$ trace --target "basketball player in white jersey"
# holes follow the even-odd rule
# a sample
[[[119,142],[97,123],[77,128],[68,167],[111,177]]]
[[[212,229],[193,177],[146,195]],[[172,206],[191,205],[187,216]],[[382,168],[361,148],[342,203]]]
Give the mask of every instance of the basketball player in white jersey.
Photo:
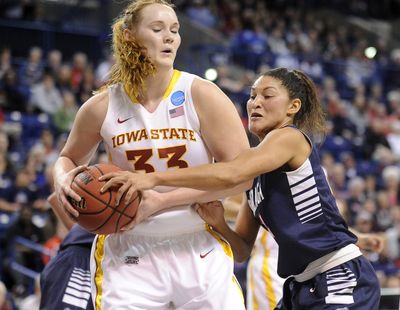
[[[59,200],[72,216],[79,216],[66,199],[68,195],[79,202],[80,198],[70,187],[73,177],[85,168],[101,140],[106,147],[110,161],[125,170],[140,173],[178,169],[216,161],[229,161],[249,147],[247,138],[239,116],[233,104],[216,85],[191,74],[174,70],[173,65],[180,42],[179,23],[171,4],[165,0],[139,0],[131,3],[113,25],[113,46],[116,62],[107,85],[80,108],[67,142],[55,166],[55,187]],[[162,206],[171,208],[147,219],[130,230],[106,236],[100,235],[95,238],[91,253],[92,296],[95,308],[108,310],[119,309],[244,309],[244,299],[240,288],[233,274],[233,258],[229,244],[209,228],[190,205],[194,202],[204,202],[241,192],[251,186],[250,182],[245,182],[234,189],[210,193],[186,188],[175,189],[159,187],[158,192],[149,191],[143,193],[141,204],[158,210]]]

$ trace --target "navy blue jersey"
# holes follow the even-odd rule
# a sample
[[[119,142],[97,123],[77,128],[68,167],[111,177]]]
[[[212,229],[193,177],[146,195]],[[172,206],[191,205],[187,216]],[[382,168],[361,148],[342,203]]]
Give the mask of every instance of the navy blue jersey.
[[[357,240],[356,236],[349,231],[345,222],[339,213],[336,203],[321,165],[317,151],[311,142],[312,151],[308,159],[297,169],[293,171],[285,171],[283,167],[277,169],[271,172],[260,175],[254,180],[253,188],[246,193],[249,204],[253,212],[263,226],[273,234],[279,246],[278,273],[283,278],[303,272],[309,263],[331,252],[339,249]]]
[[[95,235],[91,233],[90,233],[77,224],[75,224],[67,235],[64,239],[60,246],[60,250],[61,250],[71,245],[86,246],[90,248],[93,242]]]
[[[93,310],[93,305],[91,297],[90,257],[91,247],[95,235],[86,231],[78,225],[74,225],[60,246],[59,252],[45,267],[41,274],[40,280],[42,295],[40,305],[40,310],[66,309],[75,310],[84,309],[89,310]]]

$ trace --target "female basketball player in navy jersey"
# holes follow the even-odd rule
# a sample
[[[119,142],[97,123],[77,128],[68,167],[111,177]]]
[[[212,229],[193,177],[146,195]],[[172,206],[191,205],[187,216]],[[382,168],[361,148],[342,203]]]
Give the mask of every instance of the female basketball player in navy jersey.
[[[124,170],[145,173],[183,168],[212,162],[213,158],[221,162],[230,160],[249,147],[247,137],[239,116],[233,104],[216,85],[191,74],[173,69],[174,60],[181,41],[179,33],[179,22],[171,4],[166,0],[139,0],[131,2],[113,25],[113,50],[116,60],[108,84],[80,108],[67,142],[55,166],[55,189],[60,202],[71,215],[79,216],[66,199],[68,195],[79,202],[80,198],[70,187],[73,177],[85,168],[99,143],[103,142],[111,162]],[[233,259],[230,247],[219,235],[211,231],[194,209],[190,205],[194,202],[215,200],[218,196],[241,192],[250,186],[252,182],[247,182],[228,192],[210,193],[188,189],[157,188],[157,192],[144,192],[140,204],[155,209],[160,205],[170,208],[119,234],[95,236],[91,255],[92,297],[96,310],[131,309],[244,309],[243,295],[233,274]]]
[[[221,208],[201,208],[197,211],[212,227],[226,238],[232,246],[236,260],[243,261],[250,255],[260,225],[269,230],[274,236],[279,246],[278,272],[281,277],[291,277],[286,281],[282,302],[277,309],[366,309],[373,310],[378,309],[380,294],[378,280],[372,267],[356,245],[356,236],[349,231],[339,212],[320,163],[317,148],[313,145],[310,136],[324,131],[324,113],[318,100],[313,82],[301,71],[279,68],[267,72],[258,78],[253,85],[247,105],[250,131],[257,135],[261,141],[258,146],[244,151],[232,161],[201,166],[175,171],[137,176],[131,173],[113,173],[103,177],[109,180],[104,189],[116,184],[121,185],[120,194],[126,191],[128,198],[133,191],[151,188],[157,185],[184,186],[205,190],[229,188],[247,180],[254,180],[252,189],[247,192],[248,208],[242,208],[239,213],[235,230],[231,230],[224,220]]]

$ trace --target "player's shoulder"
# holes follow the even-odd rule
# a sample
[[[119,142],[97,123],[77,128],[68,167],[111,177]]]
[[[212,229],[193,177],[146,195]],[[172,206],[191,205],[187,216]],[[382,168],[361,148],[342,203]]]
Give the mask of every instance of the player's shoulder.
[[[196,75],[194,75],[192,87],[192,91],[194,90],[199,91],[204,90],[211,89],[213,88],[218,89],[218,86],[214,83],[213,82]]]
[[[80,109],[86,113],[97,115],[105,115],[106,112],[108,107],[109,97],[108,92],[109,91],[105,90],[95,94],[85,102],[83,104]]]
[[[193,81],[191,91],[194,101],[206,105],[213,104],[211,105],[221,104],[225,102],[228,98],[217,85],[213,82],[202,78],[197,76]]]
[[[276,143],[283,145],[290,145],[292,150],[294,150],[298,147],[303,144],[308,144],[307,138],[305,137],[303,132],[296,128],[291,126],[285,126],[287,127],[276,128],[268,132],[268,133],[263,140]]]

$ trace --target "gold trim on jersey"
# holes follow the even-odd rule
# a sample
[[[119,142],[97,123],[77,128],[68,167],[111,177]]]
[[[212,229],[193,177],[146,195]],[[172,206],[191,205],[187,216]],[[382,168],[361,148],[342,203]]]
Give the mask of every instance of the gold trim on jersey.
[[[101,308],[102,290],[102,284],[104,275],[103,272],[101,265],[102,261],[104,257],[104,241],[106,237],[105,235],[98,235],[96,239],[95,246],[95,250],[94,257],[96,265],[95,276],[94,280],[96,288],[95,307],[96,310],[100,310]]]
[[[170,82],[163,96],[163,99],[167,98],[170,94],[171,92],[178,80],[181,75],[181,71],[174,69],[174,72]]]
[[[250,259],[249,266],[247,267],[251,270],[248,271],[250,271],[248,277],[249,275],[249,285],[248,289],[249,289],[251,293],[251,297],[253,305],[253,310],[258,310],[259,308],[258,302],[256,297],[255,288],[254,277],[253,272],[254,262],[255,261]],[[251,255],[255,255],[257,253],[255,252]]]
[[[213,230],[212,229],[207,223],[206,225],[205,223],[206,229],[218,242],[222,247],[226,255],[233,259],[233,253],[231,247],[228,242],[221,238],[220,235]]]
[[[163,100],[169,96],[172,90],[176,84],[178,80],[181,75],[181,71],[174,69],[173,74],[173,75],[166,90],[163,95]],[[139,103],[139,101],[136,97],[132,97],[130,94],[129,89],[128,90],[126,83],[125,85],[124,83],[123,88],[125,92],[133,103]]]
[[[277,302],[272,282],[271,274],[269,268],[270,247],[267,244],[267,240],[268,232],[263,230],[261,238],[261,242],[265,250],[262,267],[262,276],[264,280],[265,284],[266,291],[266,295],[269,301],[270,309],[274,309],[277,303]]]

